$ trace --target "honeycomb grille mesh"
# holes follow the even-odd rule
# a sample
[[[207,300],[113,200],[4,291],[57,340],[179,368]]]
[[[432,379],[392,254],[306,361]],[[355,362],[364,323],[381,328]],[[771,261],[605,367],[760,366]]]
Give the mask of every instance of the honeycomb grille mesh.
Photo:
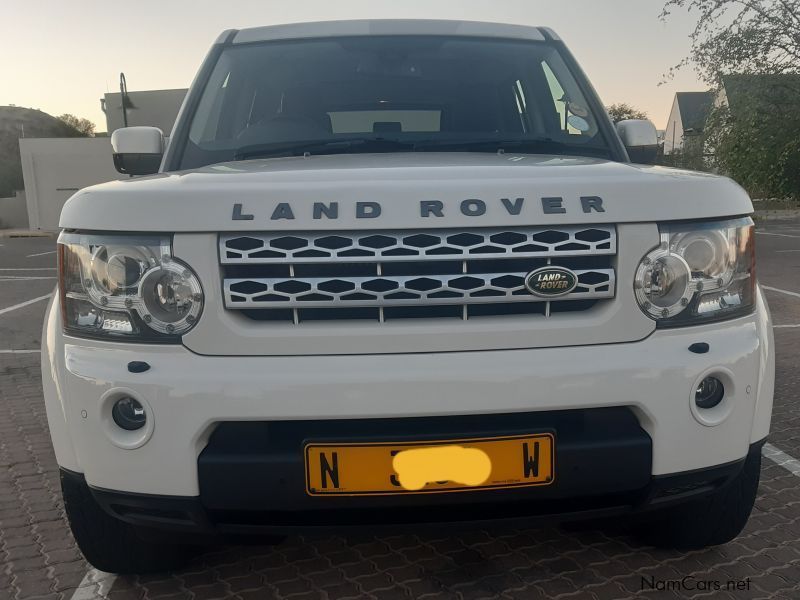
[[[228,279],[225,287],[226,301],[229,307],[238,306],[242,308],[316,308],[329,307],[334,302],[356,307],[398,306],[422,303],[434,305],[444,305],[457,303],[528,302],[535,300],[524,286],[526,273],[503,274],[460,274],[433,276],[395,276],[369,277]],[[578,287],[568,296],[571,300],[611,298],[614,292],[614,274],[612,269],[574,271],[578,277]]]
[[[305,320],[376,319],[455,316],[464,319],[503,314],[551,314],[551,305],[557,310],[586,310],[599,300],[614,298],[616,287],[614,260],[617,249],[616,228],[607,226],[584,227],[489,229],[390,232],[280,233],[222,234],[219,239],[225,307],[258,319],[300,322]],[[526,274],[545,265],[569,267],[577,276],[577,287],[568,294],[551,300],[532,295],[525,286]]]
[[[510,257],[573,256],[616,253],[616,237],[614,228],[604,227],[541,228],[496,230],[462,230],[387,232],[362,232],[358,234],[334,233],[302,234],[245,234],[223,235],[220,239],[221,264],[271,264],[287,262],[306,263],[331,261],[344,262],[378,261],[383,262],[419,259],[433,260],[438,258],[455,259],[471,259],[504,256]]]

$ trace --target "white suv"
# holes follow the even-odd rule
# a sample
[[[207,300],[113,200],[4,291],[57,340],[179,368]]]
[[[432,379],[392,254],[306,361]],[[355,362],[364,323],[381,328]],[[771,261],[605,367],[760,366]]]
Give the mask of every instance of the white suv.
[[[727,542],[744,527],[757,493],[761,446],[769,432],[775,358],[768,310],[755,278],[752,206],[746,192],[726,178],[636,164],[653,159],[657,135],[650,122],[626,121],[614,128],[591,86],[560,39],[550,29],[449,21],[343,21],[226,31],[214,44],[186,99],[167,146],[156,128],[133,128],[114,131],[115,164],[124,174],[158,174],[86,188],[72,196],[61,214],[59,289],[46,317],[42,366],[46,405],[70,523],[85,557],[100,570],[122,573],[164,569],[180,563],[190,545],[221,534],[276,535],[334,527],[458,523],[495,519],[544,521],[635,514],[643,535],[658,545],[697,547]]]

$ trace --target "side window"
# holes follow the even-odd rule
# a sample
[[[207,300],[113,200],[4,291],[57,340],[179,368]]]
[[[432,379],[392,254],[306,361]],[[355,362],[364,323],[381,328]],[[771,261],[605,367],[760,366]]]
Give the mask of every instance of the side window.
[[[515,98],[521,126],[524,133],[528,133],[532,130],[527,102],[522,82],[520,80],[516,80],[514,87]]]
[[[559,115],[559,123],[562,128],[567,129],[568,127],[566,111],[566,97],[564,91],[555,75],[550,67],[546,62],[542,62],[541,64],[555,108]]]
[[[574,80],[570,77],[559,79],[557,72],[565,70],[566,66],[562,63],[543,61],[541,65],[552,98],[553,106],[559,117],[559,125],[562,132],[571,136],[592,137],[598,132],[597,126],[591,118],[585,99],[579,89],[574,86]],[[565,89],[561,81],[566,81],[572,84],[572,89]]]
[[[190,139],[197,144],[217,140],[222,110],[226,98],[231,76],[230,70],[226,69],[217,72],[209,83],[199,105],[189,133]]]

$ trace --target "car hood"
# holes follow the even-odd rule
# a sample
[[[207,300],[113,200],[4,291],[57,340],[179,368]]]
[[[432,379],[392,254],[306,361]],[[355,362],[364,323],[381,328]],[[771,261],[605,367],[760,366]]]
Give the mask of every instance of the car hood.
[[[752,205],[745,191],[728,178],[661,167],[634,165],[580,157],[477,153],[400,153],[335,155],[256,160],[217,164],[194,170],[105,183],[80,190],[65,204],[60,221],[61,228],[115,231],[158,231],[169,232],[210,231],[379,229],[642,222],[722,217],[752,213]]]

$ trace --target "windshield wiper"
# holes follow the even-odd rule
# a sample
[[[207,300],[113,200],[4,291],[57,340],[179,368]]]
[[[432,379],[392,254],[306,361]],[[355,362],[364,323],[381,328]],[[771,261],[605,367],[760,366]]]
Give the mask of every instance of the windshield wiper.
[[[501,139],[487,138],[483,139],[457,138],[411,140],[404,141],[387,138],[374,138],[355,137],[286,142],[277,142],[245,146],[235,151],[234,160],[260,158],[347,153],[352,152],[415,152],[438,151],[487,152],[508,151],[535,154],[552,154],[605,156],[608,152],[603,148],[582,144],[573,144],[557,141],[550,138],[510,139]]]
[[[243,160],[251,158],[301,156],[308,154],[332,154],[355,151],[362,152],[413,151],[416,143],[384,138],[367,138],[360,137],[356,138],[325,139],[304,141],[284,142],[277,142],[247,146],[237,149],[234,154],[234,160]]]
[[[502,150],[513,150],[537,153],[543,153],[551,151],[562,151],[569,145],[549,138],[515,139],[497,139],[487,138],[485,139],[455,139],[427,140],[415,142],[414,149],[420,151],[431,149],[440,150],[444,148],[450,148],[471,151],[489,151],[494,152]]]
[[[458,139],[422,140],[414,143],[414,151],[421,152],[431,151],[435,152],[452,151],[487,153],[504,152],[526,154],[567,156],[585,156],[606,159],[610,157],[608,148],[594,144],[562,142],[550,138],[510,139]]]

